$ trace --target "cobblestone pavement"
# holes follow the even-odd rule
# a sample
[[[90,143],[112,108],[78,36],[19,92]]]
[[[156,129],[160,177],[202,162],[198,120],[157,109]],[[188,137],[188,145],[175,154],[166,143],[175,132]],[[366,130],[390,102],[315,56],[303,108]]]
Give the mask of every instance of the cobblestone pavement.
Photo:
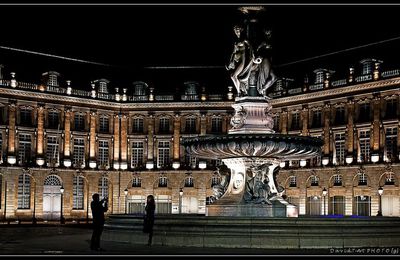
[[[0,225],[0,256],[11,255],[11,256],[22,255],[32,256],[39,255],[81,255],[85,256],[96,255],[112,255],[127,256],[134,255],[151,256],[158,255],[162,256],[173,255],[181,256],[194,255],[277,255],[281,256],[286,255],[309,255],[313,256],[324,255],[332,255],[332,249],[317,249],[313,250],[289,249],[260,249],[238,248],[209,248],[191,247],[149,246],[145,245],[145,240],[143,245],[135,245],[127,243],[104,241],[101,242],[101,246],[105,251],[90,251],[89,246],[91,235],[91,228],[87,225],[78,225],[38,224],[34,226],[21,224],[22,225],[14,224],[10,225]],[[336,254],[345,254],[342,252],[336,252]]]

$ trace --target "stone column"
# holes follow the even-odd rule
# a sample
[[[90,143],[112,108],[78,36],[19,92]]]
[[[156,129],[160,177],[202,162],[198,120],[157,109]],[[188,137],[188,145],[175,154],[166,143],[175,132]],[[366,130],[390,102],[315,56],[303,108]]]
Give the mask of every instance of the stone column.
[[[348,142],[347,145],[348,145],[347,150],[347,157],[352,157],[354,162],[355,158],[354,157],[354,132],[354,106],[355,104],[353,99],[349,99],[347,103],[348,116],[347,133]]]
[[[44,107],[41,105],[39,105],[37,109],[38,113],[37,133],[37,148],[36,163],[40,166],[42,166],[44,163],[44,157],[43,153],[44,149]]]
[[[69,166],[71,165],[70,152],[71,132],[71,109],[69,108],[65,108],[65,112],[64,129],[65,134],[64,135],[64,166]]]
[[[90,133],[89,146],[90,150],[89,151],[89,164],[90,168],[95,168],[97,163],[96,158],[96,116],[97,116],[95,111],[91,111],[90,114]]]
[[[120,117],[117,113],[117,115],[114,115],[114,152],[113,161],[114,169],[119,169],[120,165],[119,164],[120,146]]]
[[[8,162],[12,164],[16,163],[15,147],[16,129],[16,104],[14,103],[10,103],[9,106],[9,123],[8,142]]]
[[[148,144],[147,151],[148,151],[147,156],[147,161],[150,163],[155,163],[153,162],[154,156],[154,130],[155,132],[154,121],[155,119],[153,114],[149,114],[148,121],[148,127],[147,146]]]
[[[373,114],[372,133],[371,137],[372,151],[372,155],[375,154],[379,154],[379,150],[380,130],[380,103],[380,98],[379,94],[375,94],[372,103],[373,101]]]
[[[287,109],[282,109],[281,116],[281,123],[282,129],[281,133],[283,134],[287,134],[288,132],[288,113]]]
[[[302,135],[305,136],[309,136],[309,131],[308,127],[309,123],[309,110],[307,106],[304,106],[302,109],[301,115],[302,119]]]
[[[181,122],[181,118],[179,114],[175,114],[173,125],[173,163],[179,163],[180,161],[180,134]]]
[[[207,114],[204,112],[201,113],[200,124],[200,135],[206,135],[207,131]]]
[[[120,131],[121,145],[120,150],[121,148],[121,169],[125,170],[126,168],[127,170],[127,157],[128,153],[127,152],[127,139],[128,123],[128,119],[126,114],[123,114],[121,120],[121,127]]]

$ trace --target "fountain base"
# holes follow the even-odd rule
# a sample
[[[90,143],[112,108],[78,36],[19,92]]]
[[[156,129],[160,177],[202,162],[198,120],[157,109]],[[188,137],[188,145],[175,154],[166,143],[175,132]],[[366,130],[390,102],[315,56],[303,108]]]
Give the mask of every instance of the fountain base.
[[[206,216],[238,216],[249,217],[247,216],[256,217],[298,217],[298,211],[297,207],[293,205],[288,203],[284,200],[276,199],[278,200],[271,201],[272,203],[271,205],[265,204],[247,204],[227,205],[215,204],[207,205],[206,210]]]

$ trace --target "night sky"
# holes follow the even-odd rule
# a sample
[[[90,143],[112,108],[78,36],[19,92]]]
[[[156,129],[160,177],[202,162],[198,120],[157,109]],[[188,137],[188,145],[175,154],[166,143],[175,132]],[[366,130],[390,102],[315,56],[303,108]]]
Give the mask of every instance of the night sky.
[[[225,92],[227,86],[232,84],[224,67],[228,60],[232,49],[234,38],[232,27],[240,18],[237,5],[170,5],[76,5],[72,6],[58,5],[0,6],[1,14],[0,19],[1,29],[0,46],[23,49],[113,65],[111,67],[87,64],[0,49],[0,64],[5,64],[5,77],[9,78],[9,72],[16,71],[18,79],[39,83],[42,72],[53,70],[60,72],[63,80],[71,79],[75,88],[89,89],[91,79],[106,78],[112,81],[112,86],[129,87],[133,81],[142,80],[154,85],[157,93],[167,93],[182,85],[185,80],[197,80],[211,92]],[[362,45],[398,37],[400,33],[398,18],[400,11],[400,5],[303,5],[266,5],[265,20],[273,31],[273,64],[278,76],[298,79],[320,67],[332,69],[339,75],[346,75],[349,65],[357,65],[359,60],[371,57],[384,60],[383,69],[400,68],[400,39],[369,47],[290,65],[285,64],[304,59]],[[213,66],[213,68],[189,69],[148,69],[162,66]]]

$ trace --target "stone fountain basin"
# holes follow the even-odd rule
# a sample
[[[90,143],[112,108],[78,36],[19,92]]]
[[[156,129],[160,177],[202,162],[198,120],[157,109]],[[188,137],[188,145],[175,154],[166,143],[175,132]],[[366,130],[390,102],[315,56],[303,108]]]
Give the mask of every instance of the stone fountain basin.
[[[223,159],[245,157],[260,157],[281,160],[293,160],[308,159],[320,155],[323,142],[321,139],[313,137],[282,134],[232,134],[228,135],[207,135],[195,137],[183,138],[182,145],[194,156],[206,159]]]

